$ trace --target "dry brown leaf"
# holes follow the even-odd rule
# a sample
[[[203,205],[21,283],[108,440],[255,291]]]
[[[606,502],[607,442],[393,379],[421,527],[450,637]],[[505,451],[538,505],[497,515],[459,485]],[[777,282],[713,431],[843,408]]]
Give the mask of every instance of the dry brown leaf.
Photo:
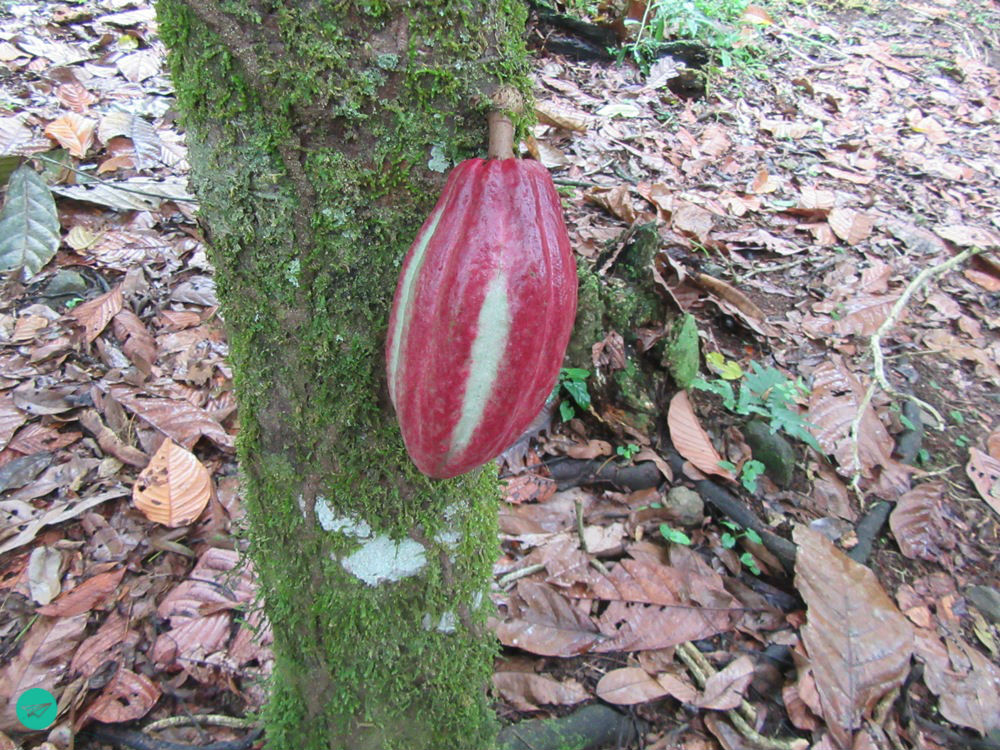
[[[691,203],[681,201],[675,204],[672,217],[672,225],[674,229],[683,234],[694,236],[703,245],[707,243],[709,234],[714,226],[712,214],[704,208]]]
[[[599,187],[590,188],[583,193],[586,200],[603,208],[613,215],[630,225],[636,221],[636,213],[631,201],[629,185],[620,185],[613,188]]]
[[[858,244],[870,235],[875,222],[874,217],[865,213],[846,208],[835,208],[829,213],[828,223],[836,235],[842,240],[850,245]]]
[[[74,617],[56,618],[36,618],[27,633],[20,641],[18,651],[0,671],[0,731],[24,732],[24,727],[17,718],[15,711],[17,697],[30,688],[38,687],[52,689],[53,676],[62,670],[85,633],[88,615],[82,614]]]
[[[191,449],[201,436],[206,437],[219,447],[227,451],[233,451],[235,441],[209,413],[187,401],[163,398],[151,398],[139,395],[141,391],[127,386],[112,386],[111,391],[112,397],[145,421],[187,449]]]
[[[105,602],[117,590],[125,571],[124,566],[116,569],[94,575],[63,594],[50,604],[43,607],[39,607],[36,611],[41,614],[54,617],[70,617],[87,613]]]
[[[585,112],[558,101],[549,100],[535,102],[535,111],[539,121],[544,124],[582,133],[586,132],[592,119],[590,115]]]
[[[672,482],[674,477],[673,472],[668,462],[659,454],[650,448],[644,448],[638,453],[633,456],[633,462],[638,463],[645,461],[652,461],[663,476],[668,482]]]
[[[694,702],[697,706],[714,710],[726,710],[739,706],[746,690],[754,675],[754,665],[750,658],[744,655],[735,659],[722,670],[712,675],[707,681],[702,694]]]
[[[32,455],[39,452],[47,451],[51,452],[59,450],[75,442],[82,437],[81,433],[74,431],[61,431],[55,426],[44,425],[38,422],[34,422],[22,428],[9,443],[8,447],[26,455]]]
[[[723,458],[714,447],[707,433],[701,425],[694,411],[686,391],[677,392],[671,400],[668,411],[668,426],[672,443],[679,454],[692,463],[695,467],[708,474],[714,474],[732,480],[736,479],[732,472],[719,466]]]
[[[152,651],[153,662],[162,668],[184,667],[200,661],[204,662],[207,656],[224,650],[230,638],[232,625],[231,616],[225,612],[183,618],[167,632],[163,633],[156,639]]]
[[[836,200],[836,195],[834,191],[828,190],[818,189],[813,186],[803,186],[800,192],[800,206],[811,211],[828,211],[834,207]]]
[[[561,594],[549,585],[527,581],[519,581],[516,592],[525,605],[521,614],[507,621],[498,623],[494,631],[504,645],[547,656],[575,656],[588,652],[601,637],[595,625],[570,604]]]
[[[56,90],[56,96],[63,105],[77,113],[81,114],[87,111],[91,105],[99,101],[99,99],[89,92],[78,80],[60,85]]]
[[[27,418],[27,414],[19,409],[15,404],[12,392],[8,391],[0,394],[0,451],[6,446],[20,426],[24,423]]]
[[[599,681],[595,689],[596,695],[602,700],[614,705],[634,705],[648,702],[662,697],[671,693],[655,677],[647,673],[644,669],[637,667],[626,667],[612,670],[604,675]]]
[[[890,456],[895,444],[869,403],[865,408],[859,426],[856,447],[851,436],[851,428],[865,393],[864,387],[853,373],[848,370],[841,357],[834,355],[828,361],[819,365],[813,372],[813,383],[806,420],[816,427],[811,430],[825,453],[832,455],[837,459],[839,474],[851,477],[858,469],[866,477],[874,476],[876,469],[880,467],[900,493],[909,489],[908,471]],[[855,446],[861,463],[859,468],[854,456]]]
[[[85,340],[88,344],[93,342],[100,334],[112,319],[123,309],[123,298],[120,285],[114,289],[95,298],[81,304],[71,310],[69,314],[77,323],[83,327]]]
[[[129,644],[133,646],[139,642],[139,633],[129,629],[127,619],[113,609],[95,634],[84,640],[74,654],[69,669],[70,673],[81,675],[87,680],[114,656],[121,656],[115,650],[118,645],[127,639]]]
[[[939,121],[931,116],[925,116],[912,122],[911,126],[914,131],[924,134],[928,141],[936,145],[941,145],[946,143],[951,139]]]
[[[833,177],[861,185],[867,185],[872,183],[876,178],[875,174],[871,173],[865,173],[863,174],[835,167],[824,165],[823,170]]]
[[[150,461],[149,466],[140,473],[133,488],[133,503],[151,521],[172,527],[185,526],[198,518],[210,499],[212,490],[209,472],[195,456],[167,438]]]
[[[750,192],[757,194],[765,194],[777,191],[781,186],[781,180],[776,176],[770,175],[766,167],[761,167],[750,187]]]
[[[13,402],[17,408],[31,416],[59,414],[77,407],[79,403],[78,385],[71,385],[49,384],[49,378],[39,378],[35,380],[25,380],[12,391]]]
[[[802,138],[810,132],[811,128],[807,123],[796,121],[791,122],[783,120],[771,119],[763,119],[760,125],[761,129],[772,134],[775,138],[796,140]]]
[[[82,426],[96,438],[102,450],[107,454],[113,455],[124,463],[141,468],[145,467],[149,462],[148,456],[140,450],[124,442],[109,428],[105,425],[98,412],[94,409],[85,409],[80,414],[78,418]]]
[[[832,331],[841,336],[855,335],[868,336],[874,334],[885,321],[898,297],[894,295],[859,294],[844,300],[828,300],[812,306],[815,311],[837,316],[832,325]]]
[[[503,699],[520,711],[533,711],[544,705],[574,705],[591,698],[590,693],[577,681],[571,678],[561,681],[545,675],[523,672],[504,671],[493,674],[493,685]]]
[[[990,229],[969,225],[943,225],[934,227],[933,231],[939,236],[961,247],[977,246],[986,249],[1000,247],[1000,235]]]
[[[113,318],[113,329],[116,337],[122,344],[123,350],[139,371],[149,377],[157,356],[157,345],[155,340],[139,317],[130,310],[123,309]]]
[[[235,570],[240,565],[239,552],[218,548],[209,548],[202,555],[188,578],[169,593],[157,609],[157,615],[170,623],[171,629],[161,634],[154,645],[153,660],[163,668],[177,665],[191,669],[193,664],[203,662],[211,655],[225,650],[232,636],[232,611],[246,606],[255,596],[250,566],[243,566],[236,577]]]
[[[740,18],[740,23],[759,25],[763,26],[770,25],[774,23],[773,19],[766,9],[757,5],[748,5],[743,12]]]
[[[115,64],[127,80],[134,83],[141,82],[160,73],[162,62],[162,56],[154,49],[145,49],[119,58]]]
[[[1000,279],[993,273],[985,272],[970,268],[962,270],[962,274],[970,281],[980,286],[984,289],[991,293],[1000,292]]]
[[[870,569],[851,560],[820,533],[803,526],[797,526],[792,536],[798,548],[796,559],[796,586],[807,606],[807,623],[801,630],[802,641],[807,651],[827,726],[840,748],[851,748],[854,730],[859,729],[881,698],[901,685],[908,672],[913,646],[913,628],[883,590]]]
[[[611,444],[606,441],[596,439],[592,439],[584,443],[573,443],[567,446],[563,449],[566,455],[572,458],[588,460],[604,456],[609,456],[613,454],[613,450]]]
[[[146,676],[127,669],[119,668],[101,694],[88,709],[86,714],[87,718],[107,723],[117,723],[131,721],[141,718],[149,712],[160,698],[161,690]]]
[[[922,559],[935,562],[944,554],[944,550],[953,549],[956,544],[954,533],[947,525],[941,514],[940,503],[946,491],[946,485],[942,482],[931,482],[918,486],[901,496],[892,512],[889,520],[893,535],[903,554],[912,559]]]
[[[987,451],[990,457],[999,461],[1000,461],[1000,429],[991,433],[987,439]]]
[[[598,620],[598,624],[606,639],[595,644],[591,650],[601,653],[646,650],[667,648],[686,641],[708,638],[733,629],[741,614],[738,603],[733,610],[705,608],[693,603],[658,606],[632,602],[612,601]]]
[[[1000,514],[1000,461],[974,447],[970,451],[970,459],[966,466],[966,472],[981,496],[996,513]]]
[[[963,641],[950,637],[946,646],[932,629],[917,629],[915,644],[916,656],[925,664],[924,681],[929,689],[939,697],[939,711],[948,721],[974,729],[984,735],[994,729],[1000,728],[1000,668]]]
[[[694,273],[691,278],[696,284],[725,302],[729,303],[739,311],[738,317],[749,322],[766,325],[766,315],[747,295],[726,282],[704,273]]]
[[[97,123],[76,113],[71,112],[52,121],[45,128],[45,135],[55,140],[73,156],[82,159],[93,142],[95,128]]]

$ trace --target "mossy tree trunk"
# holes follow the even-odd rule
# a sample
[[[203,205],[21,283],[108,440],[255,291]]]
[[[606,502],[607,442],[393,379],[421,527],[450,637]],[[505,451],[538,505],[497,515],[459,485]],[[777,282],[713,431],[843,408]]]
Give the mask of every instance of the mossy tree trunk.
[[[382,0],[229,0],[158,0],[157,8],[188,140],[192,173],[228,328],[240,410],[239,454],[250,521],[251,554],[275,636],[276,666],[266,720],[270,748],[486,748],[496,732],[485,691],[496,646],[484,628],[490,567],[496,555],[496,475],[489,468],[449,481],[429,481],[414,471],[404,451],[385,393],[383,347],[388,312],[401,258],[437,196],[447,164],[484,152],[486,100],[500,83],[526,88],[521,0],[436,0],[419,4]]]

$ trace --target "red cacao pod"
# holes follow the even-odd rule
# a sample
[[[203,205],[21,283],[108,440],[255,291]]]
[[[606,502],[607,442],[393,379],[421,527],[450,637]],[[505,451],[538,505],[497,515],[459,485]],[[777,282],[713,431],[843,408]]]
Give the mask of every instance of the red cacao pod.
[[[429,477],[444,478],[464,473],[496,457],[519,437],[541,410],[558,377],[575,316],[577,295],[576,269],[557,194],[546,168],[536,161],[512,159],[469,159],[454,168],[436,205],[407,253],[396,289],[386,346],[389,391],[408,453],[418,468]]]

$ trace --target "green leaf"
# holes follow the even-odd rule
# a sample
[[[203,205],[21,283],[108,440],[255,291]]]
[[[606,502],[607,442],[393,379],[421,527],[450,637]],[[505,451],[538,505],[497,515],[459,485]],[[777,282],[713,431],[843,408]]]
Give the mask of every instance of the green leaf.
[[[760,397],[767,393],[776,387],[786,384],[789,382],[785,375],[773,367],[763,368],[755,361],[750,364],[753,372],[746,375],[745,385],[752,391]]]
[[[564,422],[572,419],[575,415],[575,409],[568,400],[562,400],[559,407],[561,417]]]
[[[721,378],[728,380],[739,380],[744,377],[744,372],[738,362],[731,360],[726,360],[722,368],[719,373]]]
[[[22,279],[26,281],[39,272],[54,256],[60,244],[60,227],[54,199],[48,187],[30,166],[22,165],[10,175],[6,201],[0,214],[0,271],[21,269]]]
[[[760,575],[761,571],[752,555],[747,551],[740,556],[740,562],[744,565],[755,575]]]
[[[590,407],[591,403],[589,392],[585,383],[577,380],[567,380],[563,382],[563,386],[576,403],[582,408],[586,409]]]
[[[560,377],[563,381],[570,380],[586,380],[590,375],[590,371],[582,368],[563,368],[560,373]]]
[[[762,539],[758,533],[752,529],[747,529],[745,532],[745,536],[752,542],[758,544],[763,544]]]
[[[741,473],[741,482],[746,489],[751,492],[756,491],[757,485],[757,479],[765,470],[764,464],[756,460],[751,460],[744,463]]]
[[[659,529],[663,537],[668,541],[686,546],[690,546],[692,542],[690,538],[683,532],[673,528],[666,524],[660,524]]]
[[[731,549],[735,546],[736,542],[736,537],[730,533],[726,532],[727,533],[723,533],[720,540],[723,547],[727,549]]]

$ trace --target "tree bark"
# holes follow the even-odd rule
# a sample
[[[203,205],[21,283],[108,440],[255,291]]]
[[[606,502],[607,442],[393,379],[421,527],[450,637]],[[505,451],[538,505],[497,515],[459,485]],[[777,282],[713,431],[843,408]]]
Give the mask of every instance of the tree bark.
[[[497,732],[485,693],[496,645],[486,630],[490,570],[496,554],[496,471],[489,468],[448,481],[430,481],[415,472],[402,445],[385,389],[383,346],[388,313],[401,259],[444,182],[444,167],[485,151],[485,112],[490,94],[500,83],[527,89],[521,0],[439,0],[418,5],[392,1],[158,0],[157,8],[188,142],[192,174],[226,319],[240,410],[239,457],[249,518],[249,548],[275,638],[276,663],[265,720],[270,748],[488,748]]]

